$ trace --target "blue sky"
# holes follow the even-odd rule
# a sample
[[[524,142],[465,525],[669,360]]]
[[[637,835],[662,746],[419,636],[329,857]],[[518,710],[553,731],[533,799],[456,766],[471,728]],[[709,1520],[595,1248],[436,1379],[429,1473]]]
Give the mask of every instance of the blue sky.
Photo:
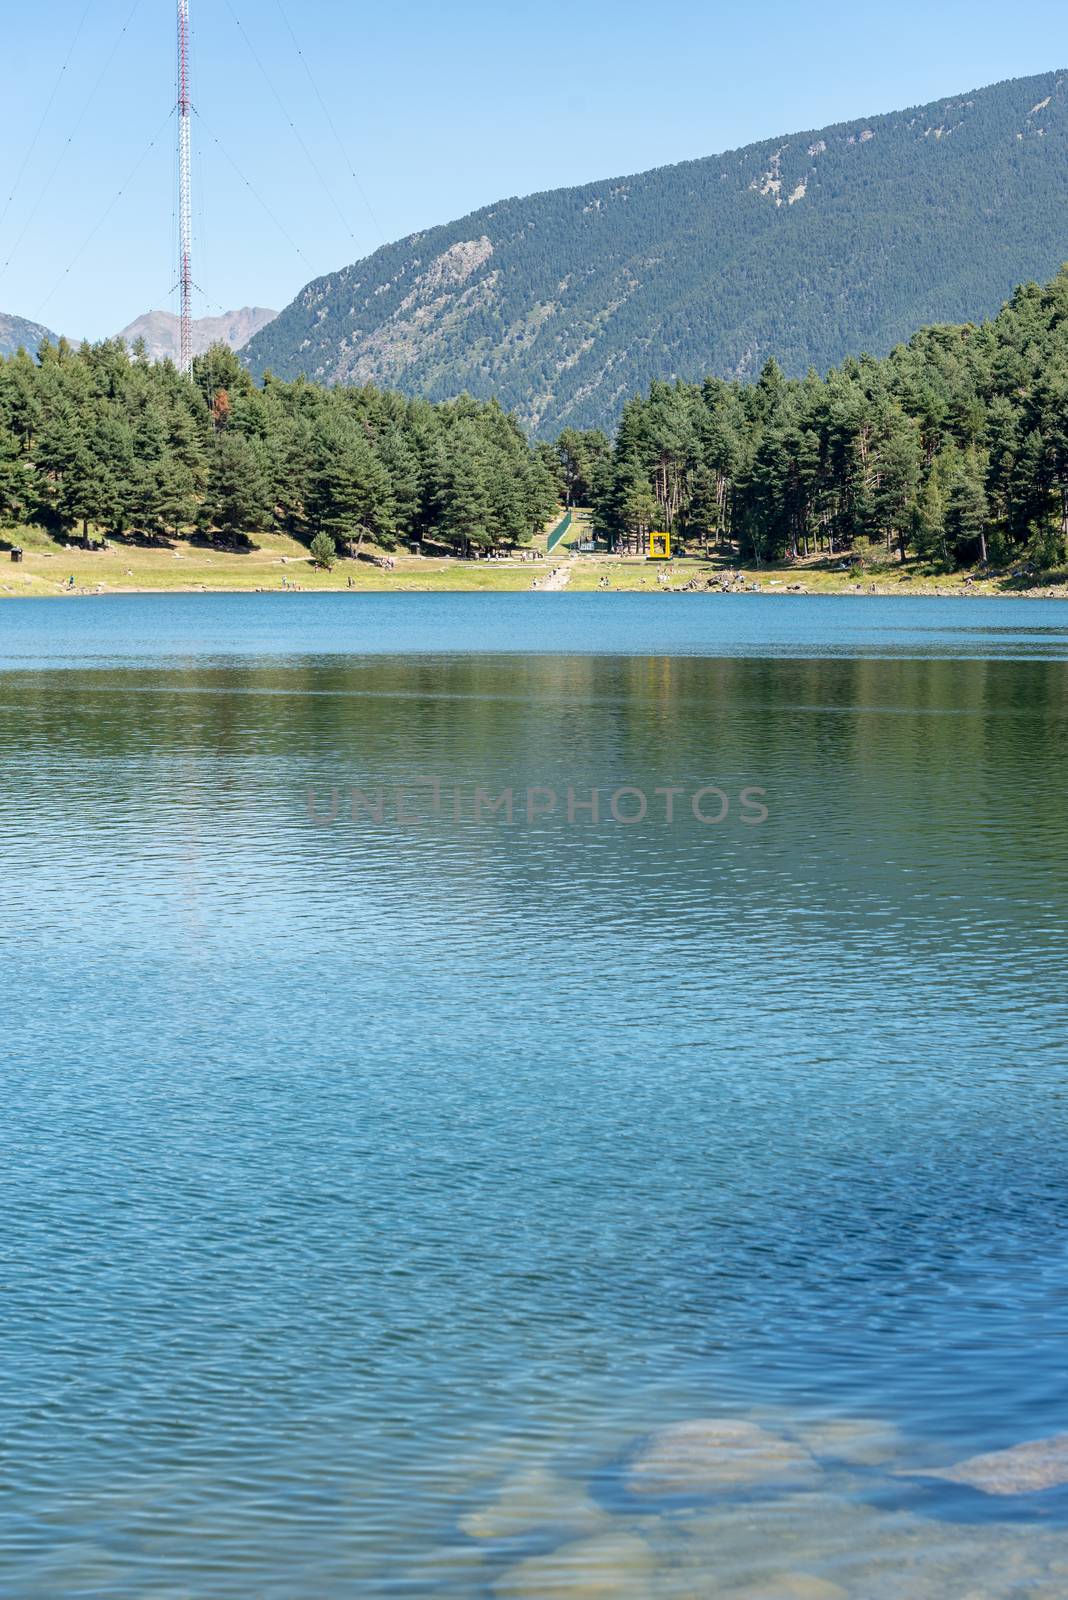
[[[455,217],[503,196],[632,172],[843,119],[891,110],[1002,79],[1068,66],[1068,12],[1063,1],[877,0],[663,0],[642,6],[626,0],[544,0],[539,6],[418,0],[403,7],[312,0],[190,0],[194,34],[195,258],[199,314],[249,303],[282,307],[308,279],[368,253],[385,240]],[[102,337],[153,306],[175,308],[174,135],[174,11],[170,0],[42,0],[5,18],[0,119],[0,306],[75,336]]]

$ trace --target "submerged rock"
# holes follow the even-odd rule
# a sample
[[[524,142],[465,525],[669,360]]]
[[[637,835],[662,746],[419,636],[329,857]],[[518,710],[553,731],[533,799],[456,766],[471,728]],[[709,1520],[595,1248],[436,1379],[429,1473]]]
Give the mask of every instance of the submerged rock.
[[[494,1595],[500,1600],[545,1600],[548,1595],[555,1600],[648,1600],[654,1589],[651,1580],[656,1564],[654,1553],[645,1541],[633,1533],[620,1532],[569,1544],[554,1552],[526,1559],[509,1569],[494,1585]]]
[[[724,1592],[723,1600],[849,1600],[846,1590],[835,1583],[810,1574],[786,1572],[740,1588],[733,1588]]]
[[[715,1418],[694,1420],[664,1427],[650,1436],[632,1460],[625,1481],[630,1494],[660,1496],[707,1493],[742,1488],[771,1479],[788,1477],[815,1466],[810,1455],[799,1444],[749,1421]]]
[[[480,1540],[497,1540],[517,1537],[542,1527],[552,1526],[575,1534],[594,1531],[609,1522],[608,1516],[589,1499],[581,1486],[542,1467],[530,1467],[507,1479],[493,1500],[461,1517],[459,1527],[469,1537]]]
[[[901,1457],[906,1448],[906,1440],[894,1424],[882,1420],[867,1418],[830,1418],[800,1423],[796,1429],[797,1438],[814,1456],[834,1459],[848,1465],[865,1466],[879,1466]]]
[[[990,1495],[1008,1496],[1036,1492],[1068,1483],[1068,1433],[1022,1444],[1003,1450],[977,1455],[949,1468],[916,1471],[907,1475],[938,1479],[971,1487]]]

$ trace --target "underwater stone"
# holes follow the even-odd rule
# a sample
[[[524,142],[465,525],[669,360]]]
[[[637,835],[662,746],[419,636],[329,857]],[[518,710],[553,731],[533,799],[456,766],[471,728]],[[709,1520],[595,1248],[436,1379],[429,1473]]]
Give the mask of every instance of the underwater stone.
[[[620,1532],[569,1544],[552,1553],[529,1558],[510,1568],[494,1585],[494,1595],[500,1600],[545,1600],[548,1595],[555,1600],[649,1600],[655,1589],[650,1582],[657,1560],[649,1545],[635,1534]]]
[[[591,1532],[609,1521],[608,1515],[590,1501],[581,1486],[542,1467],[533,1467],[512,1476],[504,1483],[496,1497],[484,1506],[461,1517],[459,1524],[462,1532],[475,1539],[488,1540],[512,1538],[545,1526],[557,1526],[576,1533]]]
[[[1068,1483],[1068,1433],[1018,1445],[1004,1450],[977,1455],[949,1468],[917,1471],[906,1475],[938,1479],[971,1487],[987,1494],[1005,1496],[1036,1492]]]
[[[739,1588],[734,1588],[724,1592],[723,1600],[848,1600],[847,1591],[837,1584],[810,1574],[798,1573],[779,1574],[754,1584]]]
[[[689,1421],[668,1426],[651,1435],[632,1460],[625,1482],[631,1494],[663,1496],[707,1493],[744,1487],[767,1480],[788,1476],[815,1466],[810,1455],[794,1442],[747,1421],[714,1418]]]
[[[829,1418],[824,1420],[801,1423],[796,1429],[797,1437],[813,1455],[838,1460],[848,1465],[871,1466],[881,1465],[902,1456],[906,1447],[905,1438],[893,1424],[882,1420],[859,1418]]]

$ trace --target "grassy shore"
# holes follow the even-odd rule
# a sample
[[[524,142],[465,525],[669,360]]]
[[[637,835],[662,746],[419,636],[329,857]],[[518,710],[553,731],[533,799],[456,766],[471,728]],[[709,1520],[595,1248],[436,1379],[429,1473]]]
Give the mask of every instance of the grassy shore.
[[[0,598],[146,592],[272,592],[299,591],[478,592],[521,592],[543,587],[554,568],[566,566],[566,581],[558,585],[568,592],[600,591],[636,591],[681,590],[692,584],[704,591],[711,579],[717,591],[730,572],[740,573],[735,582],[769,593],[842,593],[1051,596],[1068,599],[1068,570],[1047,573],[977,572],[942,573],[913,560],[903,564],[880,549],[863,553],[853,567],[843,568],[839,558],[814,557],[794,563],[736,568],[727,553],[678,557],[666,567],[639,558],[576,554],[571,545],[545,555],[545,533],[536,538],[529,553],[505,560],[468,561],[448,556],[418,556],[395,551],[391,569],[367,559],[340,559],[329,572],[312,565],[305,546],[281,533],[258,534],[250,551],[230,552],[181,538],[156,547],[112,539],[107,549],[68,547],[35,528],[0,529],[3,540],[23,546],[23,560],[16,564],[0,549]],[[579,518],[574,540],[585,531]]]

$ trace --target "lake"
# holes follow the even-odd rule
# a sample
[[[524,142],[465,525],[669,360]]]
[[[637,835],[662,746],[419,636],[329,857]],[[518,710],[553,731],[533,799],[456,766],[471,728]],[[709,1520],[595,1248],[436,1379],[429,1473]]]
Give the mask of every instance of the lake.
[[[990,1487],[941,1474],[979,1455],[1068,1432],[1068,915],[1068,606],[1043,601],[627,595],[338,595],[29,600],[0,607],[0,829],[5,839],[3,957],[5,1071],[0,1591],[27,1600],[67,1597],[611,1597],[615,1600],[1062,1600],[1068,1589],[1068,1472]]]

